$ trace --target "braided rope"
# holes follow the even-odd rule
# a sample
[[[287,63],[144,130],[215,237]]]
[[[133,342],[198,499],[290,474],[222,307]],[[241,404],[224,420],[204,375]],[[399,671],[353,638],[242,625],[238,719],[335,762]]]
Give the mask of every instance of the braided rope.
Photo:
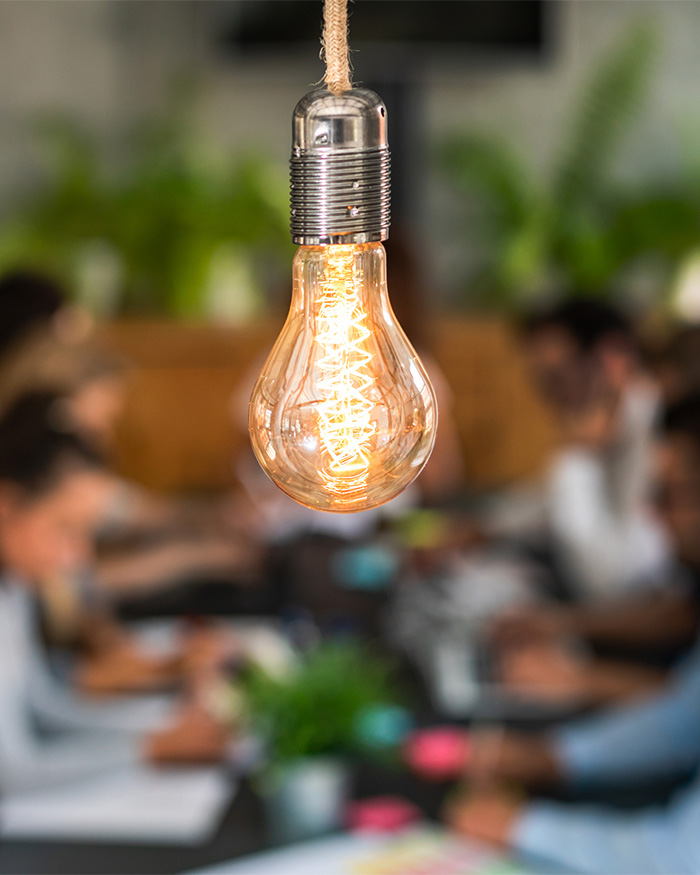
[[[348,25],[347,0],[325,0],[324,7],[324,24],[322,40],[322,56],[326,64],[326,70],[325,81],[328,88],[333,94],[339,95],[351,89],[349,48],[348,41]]]

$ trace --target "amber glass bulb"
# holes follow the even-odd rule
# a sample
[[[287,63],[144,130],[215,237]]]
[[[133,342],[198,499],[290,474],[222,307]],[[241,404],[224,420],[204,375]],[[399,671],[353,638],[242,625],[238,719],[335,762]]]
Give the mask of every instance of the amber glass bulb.
[[[292,302],[288,318],[254,388],[250,404],[250,431],[253,448],[262,468],[285,493],[305,506],[325,511],[352,512],[370,509],[391,500],[413,481],[428,460],[434,444],[437,422],[437,405],[433,389],[420,360],[399,325],[389,303],[386,282],[385,252],[381,243],[300,247],[294,259]]]

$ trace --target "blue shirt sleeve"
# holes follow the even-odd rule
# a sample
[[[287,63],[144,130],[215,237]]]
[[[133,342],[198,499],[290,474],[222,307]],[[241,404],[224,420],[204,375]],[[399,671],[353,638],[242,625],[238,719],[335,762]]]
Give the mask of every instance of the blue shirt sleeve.
[[[569,807],[547,803],[538,803],[529,806],[516,824],[511,837],[512,846],[523,856],[547,861],[575,872],[596,875],[695,875],[700,871],[700,782],[696,782],[666,809],[636,814],[621,813],[602,809]]]
[[[651,700],[561,728],[552,734],[555,755],[568,782],[573,785],[616,783],[692,771],[700,762],[700,649],[696,649],[676,673],[673,685],[668,692]]]

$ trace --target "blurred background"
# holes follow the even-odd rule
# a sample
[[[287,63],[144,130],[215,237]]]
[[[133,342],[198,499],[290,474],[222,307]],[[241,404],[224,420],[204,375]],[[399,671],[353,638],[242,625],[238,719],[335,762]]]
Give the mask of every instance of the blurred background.
[[[118,450],[124,470],[161,488],[208,488],[226,481],[224,442],[241,438],[227,433],[221,400],[257,349],[264,349],[279,328],[288,301],[291,246],[287,231],[287,170],[291,109],[323,72],[316,45],[321,15],[313,3],[46,3],[2,4],[3,64],[0,266],[27,262],[59,274],[138,367]],[[391,3],[358,3],[352,14],[355,80],[378,90],[390,109],[394,225],[411,236],[424,305],[435,319],[442,366],[457,395],[455,413],[470,475],[489,486],[534,470],[549,439],[547,429],[531,422],[529,400],[508,357],[498,320],[487,319],[567,289],[603,296],[614,291],[639,309],[664,310],[694,249],[699,204],[693,91],[695,3],[419,3],[413,0],[410,16]],[[186,397],[211,423],[196,448],[177,404]],[[169,458],[151,446],[161,418],[170,424]],[[525,423],[526,437],[517,439],[503,418]],[[474,314],[489,320],[485,330],[473,332]]]
[[[669,412],[700,385],[700,111],[698,107],[700,4],[678,0],[355,0],[350,6],[353,83],[375,89],[387,105],[392,163],[392,231],[387,246],[391,303],[435,382],[441,413],[440,436],[431,462],[407,495],[380,511],[343,518],[298,508],[265,480],[250,452],[245,411],[253,382],[286,317],[291,291],[288,179],[292,108],[323,80],[321,0],[0,0],[0,577],[0,622],[6,630],[5,714],[32,712],[29,691],[58,683],[62,729],[93,730],[100,750],[121,734],[92,785],[64,750],[54,773],[41,739],[13,746],[26,730],[0,725],[1,872],[179,872],[345,827],[385,832],[439,812],[447,790],[433,781],[464,772],[464,731],[495,728],[511,759],[478,760],[475,774],[538,787],[552,778],[552,756],[508,738],[511,727],[537,732],[659,693],[691,647],[700,618],[700,510],[668,522],[668,490],[700,504],[700,414]],[[646,781],[644,794],[604,791],[603,802],[627,808],[668,797],[669,787],[634,764]],[[696,441],[697,456],[658,468],[658,431]],[[406,859],[438,867],[449,833],[422,833]],[[494,859],[461,849],[463,872],[487,872]],[[323,875],[359,848],[341,845],[317,866]],[[138,760],[143,771],[116,779],[112,767]],[[612,634],[600,619],[612,614],[630,621]],[[404,872],[389,850],[377,872]],[[700,749],[680,765],[686,782],[700,760]],[[457,830],[509,844],[480,825]],[[15,769],[3,785],[3,737]],[[580,798],[568,786],[552,791],[561,804]],[[295,872],[290,861],[248,871]],[[522,761],[544,763],[542,774],[522,771]],[[695,583],[676,583],[678,564]],[[653,644],[628,633],[649,629]],[[595,861],[581,871],[613,871]],[[195,800],[178,814],[177,798]]]

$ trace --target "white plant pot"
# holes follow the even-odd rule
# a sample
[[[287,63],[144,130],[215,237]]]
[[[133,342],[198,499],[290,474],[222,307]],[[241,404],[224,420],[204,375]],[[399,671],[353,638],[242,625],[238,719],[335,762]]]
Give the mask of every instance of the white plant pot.
[[[278,775],[274,785],[266,795],[267,814],[271,838],[277,843],[297,841],[321,835],[340,828],[343,824],[344,811],[349,797],[350,775],[348,764],[342,759],[329,756],[305,758],[291,763]]]

